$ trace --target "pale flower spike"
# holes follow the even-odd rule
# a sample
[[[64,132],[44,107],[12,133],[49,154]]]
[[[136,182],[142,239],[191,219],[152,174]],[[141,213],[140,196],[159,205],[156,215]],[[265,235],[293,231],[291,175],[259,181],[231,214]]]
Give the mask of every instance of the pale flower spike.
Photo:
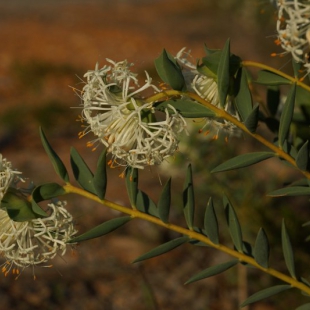
[[[16,178],[21,179],[17,177],[22,173],[17,171],[12,170],[12,166],[10,161],[9,163],[5,158],[4,159],[1,153],[0,156],[0,199],[1,201],[3,197],[10,185],[14,180]]]
[[[161,91],[152,84],[152,80],[146,71],[146,77],[145,84],[140,87],[135,74],[130,71],[131,64],[126,61],[116,62],[106,59],[111,65],[98,69],[98,64],[94,71],[88,71],[85,75],[87,82],[83,89],[82,95],[83,105],[82,118],[89,124],[81,135],[83,136],[92,131],[98,138],[91,142],[90,145],[100,142],[104,144],[107,148],[108,153],[112,153],[111,167],[116,166],[130,166],[136,168],[143,169],[145,166],[161,164],[164,159],[174,154],[178,147],[178,142],[177,135],[186,128],[186,123],[182,116],[171,106],[165,110],[165,120],[156,122],[155,111],[151,103],[144,101],[142,93],[149,88],[156,92]]]
[[[76,233],[73,223],[73,219],[69,212],[65,209],[66,202],[59,202],[56,204],[50,203],[47,211],[48,217],[19,222],[13,221],[9,216],[5,208],[0,208],[0,255],[4,257],[5,261],[2,265],[2,271],[6,277],[10,271],[18,277],[20,273],[19,269],[23,269],[27,267],[45,263],[57,255],[65,255],[67,245],[66,242],[70,240]],[[18,176],[22,172],[13,171],[11,163],[0,155],[0,197],[3,198],[10,186],[22,179]]]
[[[6,211],[0,209],[0,252],[6,261],[2,266],[2,271],[6,276],[11,270],[15,274],[19,274],[19,268],[23,269],[27,267],[45,263],[52,259],[57,255],[64,255],[66,251],[67,246],[66,242],[70,240],[76,233],[73,223],[73,219],[69,212],[65,209],[66,202],[59,202],[57,204],[49,203],[49,216],[45,218],[40,218],[22,222],[15,222],[9,217]]]
[[[196,66],[186,59],[190,56],[190,51],[186,53],[186,48],[182,48],[177,54],[175,58],[181,66],[183,75],[187,86],[187,89],[196,93],[202,98],[218,108],[221,108],[218,92],[218,85],[215,79],[211,77],[201,74],[197,71]],[[204,125],[200,130],[201,133],[204,129],[207,135],[210,133],[210,135],[213,139],[217,139],[220,134],[224,134],[226,141],[229,136],[240,136],[241,132],[240,129],[230,122],[225,120],[221,120],[214,118],[206,117],[205,119],[206,121]],[[235,118],[240,121],[240,117],[232,102],[231,98],[228,95],[226,101],[224,108],[225,111]]]
[[[277,27],[278,39],[276,42],[286,51],[282,54],[290,53],[296,62],[305,64],[305,67],[309,73],[310,29],[310,1],[286,0],[278,0],[277,3],[278,12]]]

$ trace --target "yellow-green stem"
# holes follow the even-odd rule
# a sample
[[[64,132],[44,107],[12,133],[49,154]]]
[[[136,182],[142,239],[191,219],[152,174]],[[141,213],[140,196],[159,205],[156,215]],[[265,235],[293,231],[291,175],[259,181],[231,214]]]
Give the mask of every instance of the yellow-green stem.
[[[296,78],[286,74],[282,72],[267,65],[266,65],[252,61],[242,61],[242,65],[245,67],[256,67],[265,70],[267,70],[285,78],[299,86],[309,91],[310,93],[310,87],[304,83],[303,83],[301,79]]]
[[[224,110],[216,107],[209,102],[203,99],[198,95],[194,93],[187,92],[185,93],[174,90],[168,90],[161,93],[159,93],[148,98],[147,101],[151,102],[155,102],[161,100],[168,97],[178,97],[182,96],[191,98],[197,102],[201,103],[203,105],[214,112],[215,112],[216,117],[224,119],[232,123],[242,130],[267,147],[274,152],[278,156],[284,159],[293,166],[301,172],[306,178],[310,179],[310,172],[300,170],[297,166],[295,161],[293,157],[292,157],[281,149],[258,134],[250,132],[245,125],[232,116]]]
[[[223,252],[233,257],[237,258],[240,262],[244,262],[249,264],[255,267],[272,276],[277,278],[306,293],[310,295],[310,287],[299,281],[293,278],[274,269],[270,268],[265,268],[259,265],[255,260],[255,259],[225,246],[220,244],[215,244],[207,237],[201,234],[194,231],[174,224],[162,222],[159,218],[146,214],[137,210],[131,209],[112,202],[104,199],[103,200],[99,199],[96,195],[90,193],[82,189],[75,187],[68,183],[63,187],[66,193],[74,193],[92,200],[97,202],[108,207],[109,208],[129,215],[133,218],[138,218],[155,224],[187,236],[192,239],[200,241],[208,245],[213,248]]]

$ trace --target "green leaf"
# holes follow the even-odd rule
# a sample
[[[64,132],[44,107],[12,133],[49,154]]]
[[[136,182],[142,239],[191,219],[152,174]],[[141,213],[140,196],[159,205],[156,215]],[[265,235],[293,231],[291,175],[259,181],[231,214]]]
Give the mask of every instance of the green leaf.
[[[310,303],[308,303],[303,305],[302,305],[295,309],[296,310],[309,310],[310,308]]]
[[[147,194],[142,191],[138,190],[136,202],[136,206],[138,210],[144,213],[152,215],[158,217],[158,211],[155,203],[151,200]]]
[[[9,216],[13,221],[20,222],[29,221],[41,217],[41,213],[44,213],[44,217],[48,215],[40,208],[39,214],[34,211],[32,207],[32,203],[27,200],[25,196],[22,195],[17,189],[13,188],[9,188],[4,196],[1,201],[1,208],[6,210]]]
[[[236,259],[214,266],[213,266],[202,271],[190,278],[185,284],[193,283],[193,282],[197,281],[216,275],[221,273],[231,268],[240,262]]]
[[[309,154],[308,141],[306,141],[299,150],[297,155],[296,158],[296,163],[298,168],[305,171],[307,170],[309,159]]]
[[[280,85],[291,84],[291,81],[281,76],[269,71],[265,70],[262,70],[258,72],[258,76],[256,81],[255,81],[256,83],[270,86],[275,85]]]
[[[310,287],[310,282],[306,279],[302,277],[301,276],[299,280],[301,281],[301,282],[309,287]]]
[[[280,91],[278,86],[269,86],[267,89],[267,100],[266,98],[268,109],[269,111],[272,116],[275,116],[278,110],[278,108],[280,101]]]
[[[37,218],[41,218],[48,217],[48,214],[39,206],[35,200],[32,200],[31,202],[31,206],[32,210],[36,215]]]
[[[237,76],[237,80],[241,81],[240,82],[239,88],[237,94],[235,98],[235,101],[237,109],[242,121],[245,121],[248,117],[252,111],[252,98],[248,83],[246,69],[243,67],[239,69]]]
[[[259,119],[259,105],[257,104],[250,113],[246,119],[244,123],[248,130],[252,133],[254,133],[256,131]]]
[[[126,186],[128,195],[131,205],[133,209],[136,209],[136,204],[138,189],[138,169],[130,167],[129,166],[126,170]]]
[[[191,230],[193,228],[194,214],[195,205],[194,190],[193,182],[192,177],[192,172],[191,165],[189,165],[187,171],[186,177],[183,189],[183,204],[184,208],[183,209],[187,225]]]
[[[93,174],[83,159],[80,155],[75,148],[72,147],[71,150],[70,154],[70,158],[73,174],[75,178],[81,187],[87,191],[91,193],[96,194],[96,190],[93,183]]]
[[[93,182],[94,187],[96,192],[98,196],[101,200],[104,199],[106,191],[107,183],[107,177],[106,166],[107,168],[106,161],[106,155],[107,149],[105,149],[101,154],[98,160],[97,167],[97,168],[94,175]]]
[[[226,196],[223,197],[223,202],[225,210],[225,214],[230,234],[234,245],[239,252],[243,253],[243,244],[241,227],[234,209]]]
[[[310,95],[309,91],[299,86],[296,89],[296,95],[295,100],[296,98],[295,104],[301,106],[306,106],[303,108],[309,108],[310,104]],[[309,115],[307,111],[308,116],[307,118],[309,121]],[[295,117],[297,115],[294,115],[294,119]]]
[[[65,166],[59,157],[53,149],[49,143],[44,133],[42,128],[40,128],[40,135],[43,146],[48,156],[51,161],[55,171],[66,183],[69,182],[69,176],[65,167]]]
[[[255,243],[254,250],[253,254],[254,254],[255,261],[260,265],[265,268],[269,268],[269,244],[267,236],[265,232],[262,228],[260,228]]]
[[[283,252],[286,265],[291,276],[295,279],[296,279],[295,267],[293,250],[291,244],[290,239],[285,226],[284,220],[282,220],[282,231],[281,229],[282,246]]]
[[[140,256],[132,262],[134,263],[149,259],[166,253],[185,243],[189,242],[190,238],[186,236],[182,236],[184,237],[177,238],[163,244]]]
[[[292,288],[290,285],[278,285],[260,291],[254,294],[245,300],[240,306],[241,307],[243,307],[250,304],[255,302],[260,301],[269,297],[277,294],[284,291],[289,289]]]
[[[228,92],[230,84],[229,59],[230,61],[230,42],[231,41],[227,40],[221,54],[217,73],[218,77],[218,90],[219,100],[222,107],[224,107],[226,102],[226,99]]]
[[[169,216],[171,200],[171,178],[169,178],[163,189],[158,202],[158,213],[159,217],[164,223],[168,223],[169,221]]]
[[[34,189],[32,193],[32,199],[31,203],[33,212],[39,217],[46,217],[49,215],[37,204],[42,201],[51,199],[66,194],[66,192],[63,188],[63,187],[56,183],[49,183],[38,186]]]
[[[295,186],[293,187],[289,187],[283,188],[273,191],[272,192],[267,195],[271,197],[290,196],[297,196],[306,195],[310,195],[310,187],[299,186]]]
[[[158,74],[163,81],[172,87],[172,89],[178,90],[180,91],[185,90],[186,87],[184,78],[182,72],[181,68],[178,65],[175,60],[171,55],[167,53],[165,49],[164,49],[160,56],[154,61],[156,69],[158,73]]]
[[[204,229],[209,239],[215,244],[219,244],[219,240],[218,223],[216,215],[214,208],[213,202],[212,198],[210,198],[207,205],[205,213],[204,222]]]
[[[125,224],[132,219],[130,216],[125,216],[123,217],[115,218],[105,222],[91,229],[85,233],[70,240],[68,243],[75,243],[85,241],[91,239],[97,238],[107,234],[117,229]]]
[[[174,107],[183,117],[188,118],[212,117],[213,117],[217,114],[211,110],[210,110],[201,104],[197,102],[190,99],[182,98],[183,99],[169,100],[163,102],[157,103],[154,105],[155,109],[164,112],[166,108],[167,109],[170,110],[168,105],[170,105]]]
[[[66,192],[63,188],[63,187],[56,183],[47,183],[36,187],[33,191],[32,193],[32,197],[36,202],[40,202],[42,201],[51,199],[66,194]]]
[[[249,153],[240,155],[233,158],[221,164],[212,170],[211,173],[226,171],[236,169],[247,167],[272,157],[276,156],[276,154],[271,152],[256,152],[252,153]]]
[[[280,121],[278,139],[279,146],[282,147],[284,142],[287,137],[291,123],[294,111],[294,107],[296,88],[296,84],[293,84],[287,96],[286,102],[285,102],[282,113],[280,119]]]

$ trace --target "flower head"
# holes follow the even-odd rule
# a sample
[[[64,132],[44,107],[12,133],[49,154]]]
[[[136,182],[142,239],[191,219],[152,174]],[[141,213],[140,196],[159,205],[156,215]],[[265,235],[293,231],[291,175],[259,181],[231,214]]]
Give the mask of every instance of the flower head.
[[[0,253],[7,260],[2,266],[2,271],[6,276],[10,270],[17,275],[19,274],[19,267],[23,269],[30,266],[34,266],[48,261],[54,258],[57,254],[64,255],[66,251],[67,246],[66,242],[71,239],[73,235],[77,232],[74,227],[72,217],[69,212],[65,209],[66,202],[58,202],[57,204],[49,203],[49,216],[45,218],[40,218],[22,222],[16,222],[11,219],[5,210],[0,209]]]
[[[1,153],[0,155],[0,202],[10,185],[14,180],[15,178],[17,179],[21,179],[17,176],[22,173],[12,169],[12,167],[11,162],[7,161],[5,157],[4,159]]]
[[[89,124],[81,134],[82,137],[89,132],[93,132],[98,138],[89,145],[99,141],[107,147],[107,151],[112,154],[112,159],[111,164],[118,166],[123,165],[143,169],[145,165],[151,165],[160,164],[165,158],[170,156],[177,150],[178,142],[177,135],[186,127],[186,123],[180,114],[172,107],[165,110],[165,118],[161,121],[157,121],[155,115],[155,111],[151,103],[144,100],[142,94],[145,90],[150,89],[160,91],[152,84],[152,80],[146,72],[146,78],[145,83],[141,88],[135,74],[131,72],[130,68],[133,64],[128,64],[127,61],[115,62],[111,60],[107,59],[110,64],[100,69],[96,66],[95,70],[86,72],[87,82],[83,89],[82,95],[83,105],[82,118]]]
[[[19,268],[24,268],[44,263],[53,258],[58,254],[63,255],[66,251],[66,242],[72,238],[76,231],[73,225],[73,220],[71,215],[65,208],[66,202],[59,202],[56,204],[50,203],[47,212],[48,216],[43,218],[38,218],[19,222],[12,220],[9,216],[3,201],[0,210],[0,253],[6,260],[2,267],[2,271],[6,276],[11,269],[18,276],[19,272]],[[15,187],[18,181],[22,180],[20,176],[20,172],[12,170],[12,164],[0,155],[0,202],[10,188]],[[8,200],[7,205],[14,202]],[[15,189],[18,193],[21,190]]]
[[[176,59],[179,63],[182,69],[182,72],[186,82],[188,90],[196,92],[199,96],[213,105],[218,108],[223,109],[220,103],[217,80],[214,76],[210,76],[204,75],[198,72],[195,65],[194,65],[187,59],[190,55],[190,52],[186,52],[184,47],[176,56]],[[235,125],[230,122],[223,119],[217,119],[209,117],[205,118],[206,122],[200,131],[206,130],[206,134],[210,133],[214,139],[218,138],[219,134],[224,134],[226,139],[228,135],[229,136],[240,135],[240,131]],[[238,113],[233,104],[232,98],[228,95],[224,106],[224,110],[232,116],[239,120],[240,118]]]
[[[277,42],[286,52],[284,53],[291,53],[295,61],[299,63],[304,63],[306,59],[306,56],[309,51],[310,35],[310,1],[294,0],[278,0],[277,5],[278,9],[278,13],[277,28],[278,38]]]

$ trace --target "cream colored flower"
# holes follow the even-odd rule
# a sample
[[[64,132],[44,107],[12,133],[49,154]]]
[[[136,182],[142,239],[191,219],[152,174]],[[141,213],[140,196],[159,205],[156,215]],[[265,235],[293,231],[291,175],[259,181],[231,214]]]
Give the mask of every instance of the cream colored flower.
[[[22,222],[16,222],[11,219],[5,210],[0,209],[0,252],[6,261],[2,266],[2,272],[6,275],[11,271],[15,274],[19,275],[19,269],[23,269],[27,267],[45,263],[52,259],[57,255],[64,255],[67,248],[66,242],[70,240],[76,233],[73,223],[73,219],[69,212],[65,209],[66,202],[58,202],[57,204],[49,203],[48,217],[44,218],[40,218]]]
[[[278,13],[277,28],[278,38],[277,42],[285,51],[285,53],[291,53],[295,61],[299,63],[306,63],[306,56],[309,52],[310,34],[310,1],[292,0],[277,0]]]
[[[11,162],[8,161],[4,158],[3,157],[1,153],[0,156],[0,202],[10,185],[14,180],[15,178],[19,179],[18,176],[22,173],[12,169],[12,167]]]
[[[223,109],[232,116],[239,120],[240,120],[239,115],[232,102],[232,98],[228,95],[226,101],[224,108],[222,108],[220,103],[218,91],[218,85],[215,77],[211,77],[201,74],[197,71],[196,66],[187,60],[190,55],[190,52],[186,52],[184,47],[176,56],[176,60],[178,61],[182,69],[182,72],[185,79],[187,85],[187,89],[196,93],[202,98],[218,108]],[[239,136],[241,133],[240,129],[230,122],[223,119],[220,119],[207,117],[204,125],[200,130],[210,134],[211,138],[217,139],[219,135],[223,134],[227,140],[227,136]]]
[[[147,102],[143,99],[142,93],[149,88],[155,91],[160,91],[152,84],[152,80],[146,72],[146,78],[145,83],[141,88],[138,84],[138,81],[135,74],[130,71],[132,64],[128,64],[127,61],[115,62],[108,60],[111,65],[107,65],[100,69],[96,66],[95,70],[89,71],[85,74],[87,81],[82,93],[83,107],[82,118],[89,124],[81,134],[83,136],[92,131],[98,138],[90,142],[91,146],[99,141],[107,147],[108,153],[112,154],[111,166],[129,166],[142,169],[147,165],[155,165],[159,164],[166,158],[174,154],[178,146],[178,142],[177,135],[186,127],[186,123],[180,114],[171,106],[165,110],[165,119],[162,121],[157,121],[155,115],[155,111],[151,103]]]

